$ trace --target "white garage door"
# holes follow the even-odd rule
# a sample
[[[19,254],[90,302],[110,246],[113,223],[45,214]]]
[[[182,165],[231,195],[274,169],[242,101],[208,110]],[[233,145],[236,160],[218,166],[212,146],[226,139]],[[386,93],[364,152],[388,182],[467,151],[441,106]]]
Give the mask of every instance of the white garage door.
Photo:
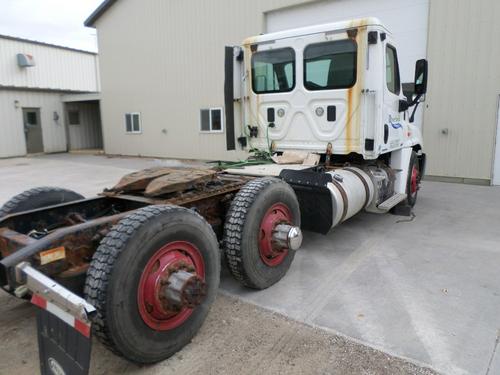
[[[266,22],[267,32],[271,32],[312,25],[372,16],[379,18],[394,35],[398,46],[398,54],[402,78],[402,82],[413,82],[415,61],[422,58],[426,58],[428,27],[429,0],[332,0],[328,1],[319,1],[303,5],[270,12],[266,14]],[[422,105],[416,117],[416,124],[422,126]]]

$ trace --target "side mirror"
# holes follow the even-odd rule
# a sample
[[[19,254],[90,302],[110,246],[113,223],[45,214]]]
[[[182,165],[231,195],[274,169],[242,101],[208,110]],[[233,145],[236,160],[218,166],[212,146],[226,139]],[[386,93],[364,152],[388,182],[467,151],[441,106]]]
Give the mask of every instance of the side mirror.
[[[414,91],[416,95],[422,95],[426,94],[427,90],[428,70],[428,63],[426,59],[421,59],[416,62],[415,75]]]

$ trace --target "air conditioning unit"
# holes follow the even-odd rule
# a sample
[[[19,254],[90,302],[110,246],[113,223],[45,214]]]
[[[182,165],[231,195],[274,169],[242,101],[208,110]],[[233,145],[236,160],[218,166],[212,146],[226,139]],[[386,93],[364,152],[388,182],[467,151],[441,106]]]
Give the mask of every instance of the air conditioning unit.
[[[23,68],[27,67],[31,67],[35,66],[35,61],[33,56],[28,54],[24,54],[19,53],[17,56],[18,66]]]

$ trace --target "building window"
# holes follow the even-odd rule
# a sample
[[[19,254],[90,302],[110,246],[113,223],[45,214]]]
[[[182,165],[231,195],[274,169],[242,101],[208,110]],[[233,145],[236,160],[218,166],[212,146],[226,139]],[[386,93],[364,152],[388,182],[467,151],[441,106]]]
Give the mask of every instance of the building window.
[[[357,61],[357,43],[351,40],[340,40],[309,45],[304,52],[304,85],[306,89],[314,91],[317,90],[323,90],[344,89],[352,87],[356,83]]]
[[[30,112],[26,112],[26,121],[27,125],[38,125],[37,114],[37,112],[33,111],[28,111]]]
[[[125,115],[126,131],[128,133],[134,134],[138,134],[142,133],[142,127],[141,122],[140,113],[126,113]]]
[[[206,132],[219,133],[223,132],[223,112],[222,108],[212,108],[208,109],[201,109],[200,114],[200,132]]]
[[[295,86],[295,51],[291,48],[280,49],[258,52],[253,54],[252,59],[252,82],[253,90],[256,94],[273,93],[288,92],[293,90]]]
[[[69,110],[68,113],[68,121],[69,125],[80,125],[80,112],[77,110]]]
[[[401,86],[400,81],[400,76],[398,63],[397,52],[395,48],[387,44],[386,53],[386,78],[387,86],[390,92],[394,93],[395,95],[399,95]]]

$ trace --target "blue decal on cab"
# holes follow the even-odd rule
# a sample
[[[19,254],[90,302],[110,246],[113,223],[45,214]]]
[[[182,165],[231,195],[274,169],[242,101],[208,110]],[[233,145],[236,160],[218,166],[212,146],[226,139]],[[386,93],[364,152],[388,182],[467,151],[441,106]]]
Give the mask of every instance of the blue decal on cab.
[[[403,127],[401,123],[398,121],[400,121],[400,117],[398,116],[392,117],[390,114],[389,116],[389,122],[394,129],[402,129]]]

